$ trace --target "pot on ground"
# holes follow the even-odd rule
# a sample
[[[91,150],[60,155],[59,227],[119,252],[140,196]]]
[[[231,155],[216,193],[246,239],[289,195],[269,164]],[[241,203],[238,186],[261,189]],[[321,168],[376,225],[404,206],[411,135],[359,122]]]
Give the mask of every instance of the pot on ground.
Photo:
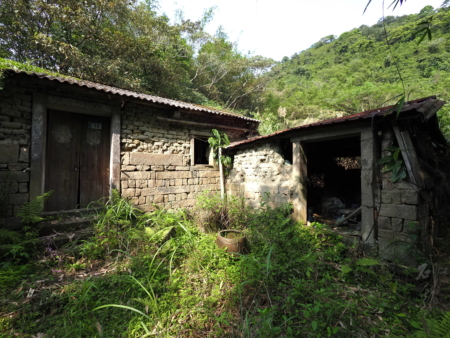
[[[236,230],[223,230],[218,232],[216,242],[219,248],[227,248],[227,252],[234,255],[239,254],[245,254],[245,237],[242,231]]]

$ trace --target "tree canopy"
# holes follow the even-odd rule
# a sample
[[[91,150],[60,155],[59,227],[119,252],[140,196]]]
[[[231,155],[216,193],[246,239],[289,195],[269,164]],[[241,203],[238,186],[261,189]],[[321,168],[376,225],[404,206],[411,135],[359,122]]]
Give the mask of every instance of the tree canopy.
[[[21,62],[27,62],[40,67],[63,74],[129,89],[148,92],[158,95],[199,103],[206,103],[213,100],[224,108],[250,109],[267,82],[262,76],[274,62],[267,58],[242,55],[225,36],[212,36],[202,31],[208,18],[195,22],[184,20],[177,24],[170,24],[168,18],[157,14],[151,1],[142,2],[135,0],[0,0],[0,56]]]

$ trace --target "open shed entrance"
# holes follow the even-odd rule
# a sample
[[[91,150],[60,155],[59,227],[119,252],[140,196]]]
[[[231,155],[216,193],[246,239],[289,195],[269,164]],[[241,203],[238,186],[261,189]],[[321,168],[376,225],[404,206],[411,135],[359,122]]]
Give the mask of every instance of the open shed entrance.
[[[316,221],[330,225],[334,225],[359,208],[361,204],[361,154],[360,137],[355,137],[307,143],[306,145],[307,157],[307,198],[308,222]],[[341,224],[357,228],[360,228],[360,214]]]

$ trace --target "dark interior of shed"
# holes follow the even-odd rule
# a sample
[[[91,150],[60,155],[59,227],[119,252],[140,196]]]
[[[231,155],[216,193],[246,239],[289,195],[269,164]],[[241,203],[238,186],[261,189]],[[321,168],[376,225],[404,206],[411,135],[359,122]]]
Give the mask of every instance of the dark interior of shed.
[[[334,225],[338,224],[349,215],[358,209],[361,203],[361,150],[359,137],[350,137],[352,138],[335,139],[326,141],[306,143],[307,159],[308,185],[307,193],[308,221],[316,221],[330,225]],[[355,215],[339,225],[346,226],[359,227],[360,215]]]

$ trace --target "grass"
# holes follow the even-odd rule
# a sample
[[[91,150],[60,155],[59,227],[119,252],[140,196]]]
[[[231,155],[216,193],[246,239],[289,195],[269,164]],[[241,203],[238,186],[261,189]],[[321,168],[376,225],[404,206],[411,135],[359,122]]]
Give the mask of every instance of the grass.
[[[427,323],[438,323],[449,300],[441,294],[439,308],[430,303],[431,280],[415,281],[416,275],[398,274],[387,264],[370,257],[362,257],[356,248],[346,248],[337,237],[320,224],[309,227],[294,223],[289,219],[290,206],[272,209],[263,202],[258,210],[251,210],[236,201],[228,208],[236,216],[248,240],[250,253],[234,257],[217,248],[214,234],[201,232],[188,212],[160,210],[144,215],[116,195],[109,201],[105,201],[96,224],[94,235],[89,241],[58,250],[48,248],[29,262],[19,262],[0,272],[1,294],[0,336],[47,337],[364,337],[421,335]],[[223,212],[223,208],[216,208],[217,200],[210,199],[205,213]]]
[[[59,77],[71,79],[76,79],[76,78],[65,75],[55,72],[50,71],[46,69],[31,65],[31,64],[27,63],[23,63],[7,59],[1,58],[0,59],[0,74],[2,75],[4,71],[9,70],[7,69],[12,69],[16,71],[20,71],[40,73],[45,73],[45,74],[54,76]]]

